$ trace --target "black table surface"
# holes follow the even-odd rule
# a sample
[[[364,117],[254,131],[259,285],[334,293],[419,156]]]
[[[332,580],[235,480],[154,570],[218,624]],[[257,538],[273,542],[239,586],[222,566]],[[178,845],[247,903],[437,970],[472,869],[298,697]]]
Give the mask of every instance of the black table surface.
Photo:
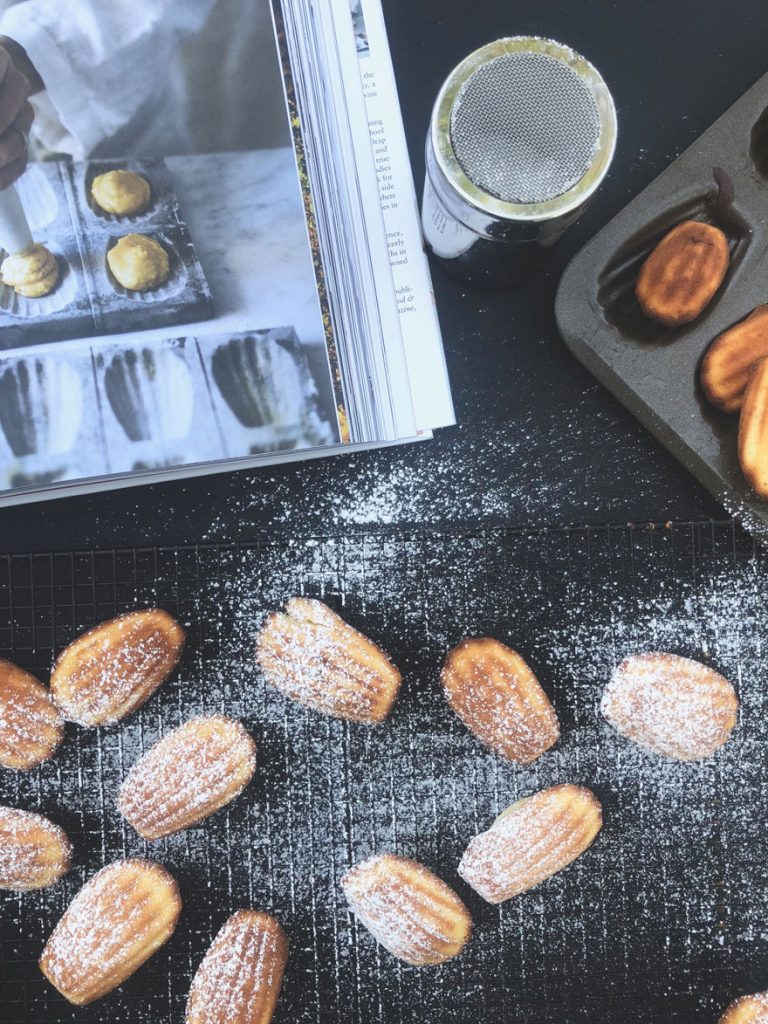
[[[484,293],[460,286],[434,267],[434,281],[459,424],[425,443],[255,471],[245,471],[11,508],[0,511],[0,546],[8,551],[240,540],[266,530],[324,532],[382,524],[424,525],[484,519],[525,526],[699,518],[722,515],[722,510],[567,352],[554,325],[553,299],[565,261],[767,70],[768,5],[752,0],[591,0],[545,0],[515,6],[496,0],[475,0],[470,4],[440,0],[383,0],[417,187],[423,181],[423,144],[433,99],[446,74],[468,51],[503,35],[536,34],[553,37],[584,53],[601,70],[615,96],[619,127],[618,148],[610,175],[589,211],[561,242],[544,273],[523,288],[504,293]]]

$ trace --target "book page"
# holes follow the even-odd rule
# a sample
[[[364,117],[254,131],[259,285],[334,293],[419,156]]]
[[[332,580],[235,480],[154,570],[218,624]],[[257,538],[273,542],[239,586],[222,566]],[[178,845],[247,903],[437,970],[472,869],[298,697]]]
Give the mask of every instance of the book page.
[[[207,4],[163,5],[164,17],[138,22],[126,67],[122,14],[97,0],[74,0],[67,5],[15,5],[0,15],[0,27],[24,46],[45,82],[46,118],[37,114],[30,128],[34,159],[3,200],[7,210],[10,195],[38,248],[29,253],[0,216],[0,261],[5,264],[0,289],[0,498],[60,493],[74,484],[88,490],[98,481],[189,474],[204,465],[213,467],[338,445],[344,436],[314,268],[315,248],[309,233],[269,0],[250,2],[247,17],[206,18]],[[209,74],[211,42],[224,39],[231,67]],[[259,98],[259,110],[228,103],[230,88]],[[142,64],[142,76],[136,80],[134,61]]]
[[[418,207],[380,0],[349,0],[357,48],[360,74],[387,237],[391,265],[418,429],[431,429],[456,423],[428,263],[424,252]]]

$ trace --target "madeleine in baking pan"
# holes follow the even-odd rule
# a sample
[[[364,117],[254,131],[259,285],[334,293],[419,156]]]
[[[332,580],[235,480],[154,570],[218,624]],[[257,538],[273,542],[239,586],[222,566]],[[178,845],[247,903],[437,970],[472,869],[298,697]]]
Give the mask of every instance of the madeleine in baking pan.
[[[768,358],[764,358],[753,368],[746,390],[739,420],[738,449],[739,462],[744,476],[757,495],[764,499],[768,499]]]
[[[636,285],[636,295],[641,308],[646,315],[669,326],[678,326],[696,319],[704,310],[719,288],[728,269],[730,257],[727,237],[722,230],[704,222],[685,220],[666,234],[652,251],[641,268]]]
[[[590,790],[576,785],[562,784],[550,788],[518,801],[501,814],[488,829],[471,840],[460,862],[459,873],[487,902],[500,903],[531,889],[569,865],[590,847],[602,826],[601,804]]]
[[[321,601],[295,597],[287,603],[283,612],[272,613],[265,624],[258,639],[257,658],[267,683],[297,702],[328,715],[370,724],[379,723],[387,717],[401,686],[401,675],[385,653],[374,643],[347,623]]]
[[[738,412],[743,403],[751,372],[757,363],[768,356],[768,304],[758,306],[745,319],[716,337],[706,354],[701,367],[700,378],[703,390],[711,404],[727,413]]]
[[[454,891],[425,867],[415,861],[390,854],[374,855],[351,869],[342,880],[342,887],[352,911],[379,943],[395,956],[414,966],[437,965],[458,955],[467,943],[472,932],[472,922],[468,911]]]
[[[91,186],[91,195],[96,204],[105,212],[117,216],[134,216],[145,211],[150,204],[151,192],[149,182],[142,175],[123,169],[113,169],[94,177]]]

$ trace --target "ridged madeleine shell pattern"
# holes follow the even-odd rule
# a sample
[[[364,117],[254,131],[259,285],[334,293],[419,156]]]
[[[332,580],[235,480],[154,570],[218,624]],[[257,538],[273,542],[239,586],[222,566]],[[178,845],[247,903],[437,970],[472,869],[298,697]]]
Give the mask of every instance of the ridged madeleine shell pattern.
[[[67,719],[86,726],[96,726],[117,722],[139,708],[166,679],[178,662],[184,643],[184,630],[170,615],[161,609],[150,609],[127,613],[97,626],[75,640],[61,653],[54,666],[51,678],[51,693]]]
[[[710,756],[727,741],[737,721],[739,702],[732,684],[716,671],[694,660],[667,653],[651,652],[628,657],[618,667],[602,698],[601,709],[606,720],[621,734],[663,756],[685,761],[701,760]]]
[[[214,940],[195,974],[190,990],[186,1011],[186,1024],[270,1024],[277,1001],[288,954],[288,943],[285,933],[276,919],[265,913],[245,910],[236,913],[228,919]]]
[[[64,728],[61,714],[53,701],[50,691],[33,676],[8,661],[0,659],[0,764],[11,769],[28,770],[51,757],[63,740]]]
[[[768,500],[768,357],[757,363],[752,372],[746,390],[739,420],[738,445],[739,464],[747,482],[759,497]]]
[[[735,413],[741,408],[751,372],[757,362],[768,356],[768,305],[764,304],[757,307],[743,320],[718,336],[708,350],[703,361],[700,376],[703,389],[709,401],[724,412]]]
[[[457,956],[470,938],[473,925],[468,910],[455,892],[439,878],[422,865],[412,860],[390,854],[381,854],[369,858],[350,870],[342,880],[342,886],[351,910],[377,941],[395,956],[415,966],[437,965]]]
[[[254,742],[240,722],[221,716],[201,716],[190,720],[155,744],[131,769],[120,790],[118,808],[125,818],[145,839],[155,840],[187,828],[206,818],[236,798],[250,782],[256,769],[256,750]]]
[[[72,846],[64,830],[42,815],[12,808],[0,806],[0,889],[23,891],[43,888],[54,884],[70,870]]]
[[[478,894],[490,903],[500,903],[532,888],[569,865],[592,844],[602,825],[601,804],[589,789],[569,784],[562,784],[550,788],[515,803],[500,815],[489,829],[471,840],[460,862],[459,873]]]
[[[733,1001],[727,1008],[718,1024],[768,1024],[768,991],[742,997]]]
[[[687,220],[680,223],[665,235],[649,255],[639,272],[636,288],[636,295],[641,308],[646,315],[671,327],[690,322],[700,315],[718,290],[727,272],[730,260],[728,241],[723,231],[705,222]]]
[[[86,1005],[106,995],[125,981],[170,938],[175,929],[181,909],[181,900],[176,882],[164,868],[153,862],[141,860],[117,861],[98,872],[77,894],[51,935],[40,959],[40,968],[51,983],[68,1001],[76,1005]]]
[[[491,638],[465,639],[449,653],[442,674],[442,681],[449,704],[472,732],[486,745],[508,759],[521,764],[529,764],[552,746],[560,736],[557,716],[548,698],[531,669],[517,652]]]
[[[401,675],[382,650],[320,601],[295,597],[286,604],[285,611],[271,614],[258,639],[257,658],[267,683],[299,703],[325,714],[364,723],[379,723],[387,717],[400,688]]]

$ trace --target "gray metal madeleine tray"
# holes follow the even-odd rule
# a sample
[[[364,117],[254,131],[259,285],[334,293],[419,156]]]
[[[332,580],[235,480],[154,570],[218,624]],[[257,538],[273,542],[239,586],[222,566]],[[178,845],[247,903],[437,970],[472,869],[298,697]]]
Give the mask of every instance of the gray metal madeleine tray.
[[[698,380],[701,360],[714,338],[768,300],[768,78],[767,74],[575,256],[563,275],[556,301],[556,315],[562,337],[575,356],[640,420],[700,482],[755,533],[768,533],[768,503],[760,501],[750,490],[741,473],[737,456],[738,417],[720,413],[707,403]],[[668,328],[644,316],[634,295],[639,267],[662,236],[683,219],[705,220],[725,231],[732,251],[729,271],[717,294],[697,321],[679,328]]]
[[[24,299],[8,286],[0,284],[0,351],[33,343],[174,326],[209,319],[213,314],[212,297],[174,193],[171,178],[163,160],[52,162],[32,165],[18,186],[35,238],[47,245],[59,260],[60,281],[51,294],[39,299]],[[147,292],[130,292],[121,287],[110,273],[105,255],[120,237],[133,232],[153,236],[164,246],[170,258],[170,278],[163,286]],[[103,214],[90,198],[90,186],[95,176],[117,166],[142,174],[151,184],[151,200],[148,209],[139,216],[121,217]]]

